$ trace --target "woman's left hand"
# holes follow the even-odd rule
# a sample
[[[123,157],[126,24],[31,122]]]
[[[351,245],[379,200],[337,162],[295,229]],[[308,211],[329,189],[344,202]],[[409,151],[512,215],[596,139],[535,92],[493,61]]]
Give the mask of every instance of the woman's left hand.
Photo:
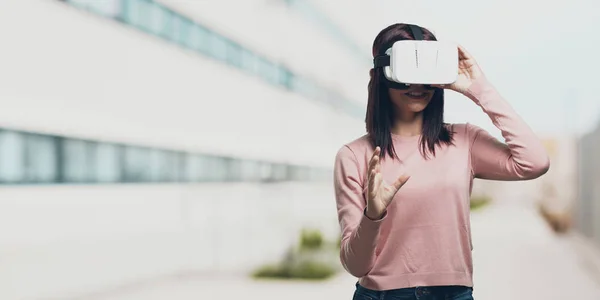
[[[435,85],[433,86],[449,89],[464,94],[474,81],[484,76],[484,75],[473,56],[467,52],[465,48],[459,45],[458,46],[459,61],[458,66],[458,75],[455,82],[449,85]]]

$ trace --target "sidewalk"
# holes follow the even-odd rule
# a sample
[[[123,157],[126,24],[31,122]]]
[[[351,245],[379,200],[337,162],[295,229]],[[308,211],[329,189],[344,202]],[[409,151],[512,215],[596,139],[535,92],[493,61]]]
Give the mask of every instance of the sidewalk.
[[[524,299],[566,299],[591,300],[600,299],[600,281],[593,278],[594,274],[586,269],[582,254],[574,245],[569,237],[559,237],[554,235],[532,206],[516,203],[501,203],[473,215],[472,220],[474,244],[475,282],[475,296],[480,299],[511,299],[515,300]]]
[[[589,271],[591,252],[583,256],[582,246],[569,237],[558,237],[553,234],[532,207],[522,203],[508,202],[493,205],[473,214],[472,223],[474,244],[475,286],[475,299],[494,300],[529,300],[533,299],[554,300],[574,299],[581,300],[600,300],[600,281],[592,279],[595,273]],[[250,299],[272,300],[279,299],[293,300],[316,299],[351,299],[354,286],[355,279],[345,274],[341,275],[328,282],[255,281],[247,278],[189,278],[164,282],[138,289],[103,297],[93,297],[94,300],[170,300],[207,299],[217,300]]]

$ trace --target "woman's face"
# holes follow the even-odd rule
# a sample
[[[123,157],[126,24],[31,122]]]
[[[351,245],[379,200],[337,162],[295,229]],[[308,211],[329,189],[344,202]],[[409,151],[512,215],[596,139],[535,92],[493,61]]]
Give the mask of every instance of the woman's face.
[[[427,106],[431,100],[435,90],[429,90],[424,88],[423,85],[411,85],[409,89],[405,90],[393,89],[388,89],[391,100],[397,108],[401,111],[405,113],[407,112],[418,113],[422,112]]]

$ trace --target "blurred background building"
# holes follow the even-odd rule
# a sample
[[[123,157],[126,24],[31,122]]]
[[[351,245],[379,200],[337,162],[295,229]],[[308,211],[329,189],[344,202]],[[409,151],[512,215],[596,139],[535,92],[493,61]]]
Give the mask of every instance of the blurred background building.
[[[520,214],[522,208],[490,208],[473,219],[475,229],[476,269],[485,299],[518,299],[539,299],[540,286],[559,299],[566,299],[553,287],[581,300],[593,290],[585,275],[576,275],[579,257],[542,226],[542,216],[565,225],[592,245],[588,253],[598,253],[600,246],[600,149],[600,126],[581,137],[578,133],[554,134],[562,125],[539,113],[563,113],[549,101],[556,88],[546,89],[549,73],[541,69],[551,60],[564,74],[575,74],[571,67],[598,69],[600,62],[586,60],[596,48],[567,44],[581,52],[566,63],[556,57],[568,46],[551,39],[560,37],[547,24],[557,24],[556,16],[576,12],[577,25],[567,27],[586,37],[570,36],[575,41],[593,42],[594,36],[584,31],[595,18],[579,16],[595,12],[587,0],[545,6],[544,12],[530,2],[515,12],[516,3],[465,1],[459,5],[452,1],[270,0],[1,0],[0,5],[0,221],[0,299],[66,299],[144,282],[156,282],[175,275],[245,276],[262,264],[279,260],[297,240],[302,228],[316,228],[331,242],[340,237],[331,179],[333,159],[341,145],[363,135],[371,41],[380,30],[393,22],[415,22],[427,26],[440,36],[465,41],[512,104],[543,137],[552,160],[550,172],[538,180],[523,182],[475,181],[473,196],[490,198],[496,203],[517,203],[542,214]],[[481,109],[449,92],[446,110],[449,122],[474,122],[501,138]],[[530,297],[513,286],[519,276],[533,276],[539,281],[523,280],[537,295]],[[564,84],[591,87],[596,79],[584,75],[565,78]],[[477,34],[481,32],[502,39],[505,49]],[[529,20],[535,14],[538,22],[523,29],[518,20]],[[341,289],[352,293],[353,277],[342,283]],[[225,289],[238,289],[237,281],[225,281]],[[577,121],[578,113],[565,115],[566,123]],[[506,18],[513,20],[518,30],[507,29]],[[485,286],[492,282],[509,296]],[[525,44],[538,32],[537,44]],[[453,17],[457,11],[474,19]],[[295,296],[305,289],[291,287]],[[592,119],[589,105],[585,120]],[[151,299],[184,299],[171,296]]]
[[[579,154],[576,162],[579,170],[577,175],[578,189],[578,196],[576,204],[572,212],[573,214],[575,228],[583,235],[591,240],[595,247],[600,247],[600,157],[600,123],[594,130],[586,134],[579,140],[578,147]]]
[[[302,226],[313,226],[336,238],[338,228],[331,186],[332,159],[342,144],[362,134],[370,47],[356,39],[351,30],[370,20],[368,6],[346,7],[344,19],[332,21],[324,9],[305,1],[263,0],[232,1],[72,0],[19,0],[0,3],[0,33],[3,37],[0,79],[3,83],[0,92],[0,250],[2,261],[0,288],[9,300],[94,290],[127,282],[182,272],[246,272],[258,264],[279,256],[298,238],[296,233]]]

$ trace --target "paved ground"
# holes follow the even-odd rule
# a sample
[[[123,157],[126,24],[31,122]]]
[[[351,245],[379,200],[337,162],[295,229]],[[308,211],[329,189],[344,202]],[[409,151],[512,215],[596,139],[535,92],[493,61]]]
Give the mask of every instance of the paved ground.
[[[551,233],[532,207],[524,203],[508,202],[491,206],[473,215],[472,221],[474,244],[475,274],[475,298],[488,300],[555,299],[600,300],[600,274],[594,273],[592,256],[582,254],[579,240],[567,237],[557,237]],[[243,278],[183,278],[176,280],[169,280],[114,293],[101,297],[94,297],[94,300],[169,300],[208,299],[214,300],[257,299],[265,300],[274,299],[298,300],[311,299],[351,299],[354,279],[346,275],[342,275],[326,283],[255,281]]]

